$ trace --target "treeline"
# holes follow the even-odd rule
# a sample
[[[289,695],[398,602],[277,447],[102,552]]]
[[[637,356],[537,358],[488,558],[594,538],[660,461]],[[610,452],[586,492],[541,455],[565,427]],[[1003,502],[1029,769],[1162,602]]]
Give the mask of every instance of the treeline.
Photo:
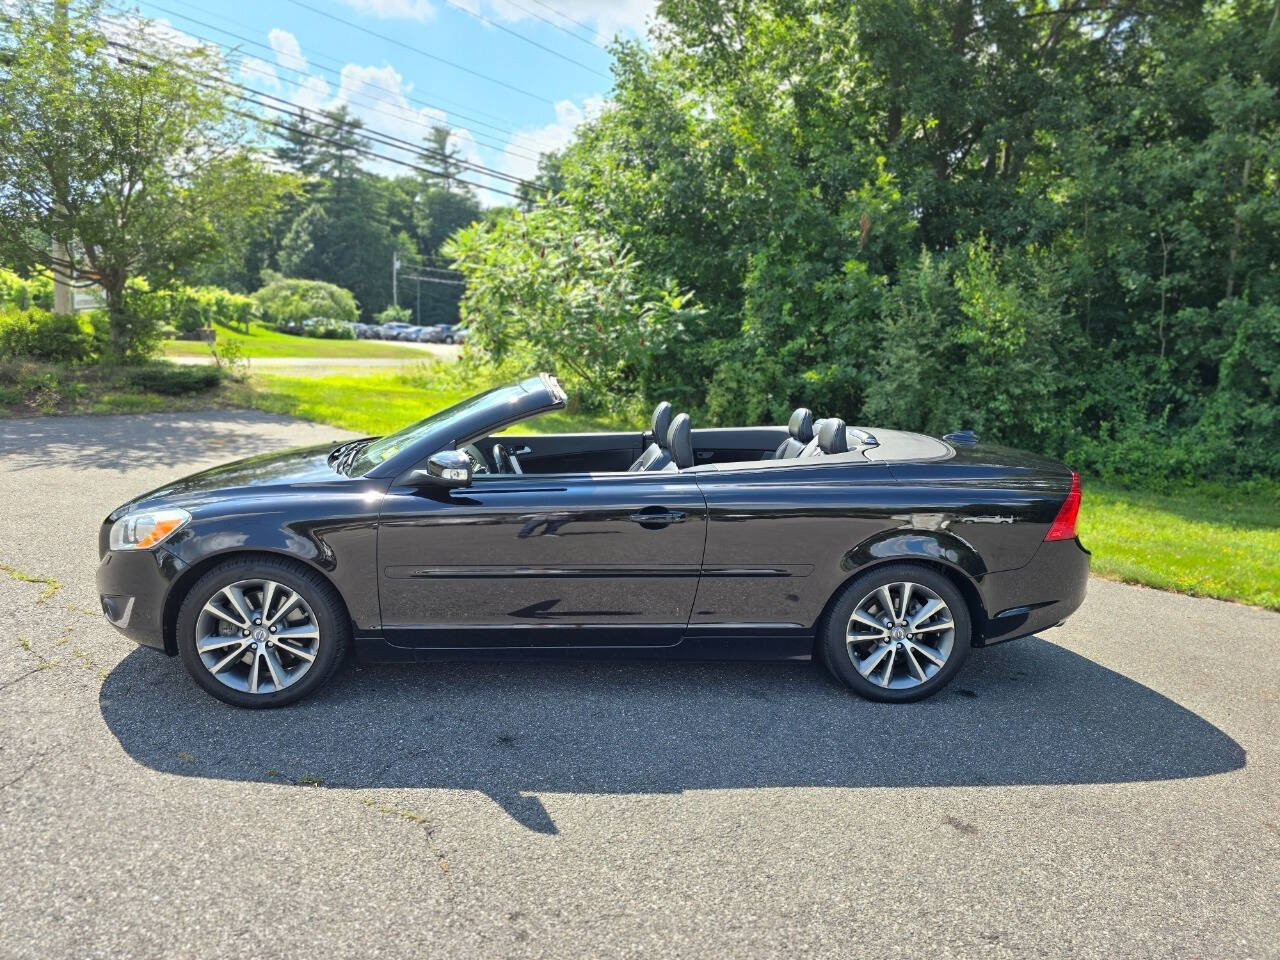
[[[436,256],[444,238],[482,213],[444,126],[428,130],[421,152],[431,160],[412,165],[412,175],[388,178],[365,169],[372,152],[359,120],[342,109],[314,114],[290,111],[286,119],[256,113],[227,78],[232,68],[216,49],[175,44],[146,19],[113,13],[98,0],[74,0],[64,8],[38,0],[11,0],[0,16],[0,264],[28,278],[57,276],[100,293],[105,311],[103,356],[120,360],[145,355],[162,319],[175,326],[191,309],[156,309],[166,298],[138,299],[137,283],[154,292],[219,286],[232,294],[251,294],[277,276],[333,283],[354,295],[361,318],[373,321],[398,297],[427,323],[455,321],[460,285],[406,282],[392,289],[393,256],[411,272]]]
[[[613,104],[543,168],[544,198],[532,211],[468,229],[449,248],[471,283],[463,305],[475,343],[504,357],[556,360],[599,399],[627,389],[698,411],[703,422],[781,422],[798,403],[855,422],[939,431],[969,426],[986,438],[1060,454],[1094,473],[1155,481],[1181,476],[1280,476],[1280,32],[1276,2],[1078,4],[968,0],[906,5],[895,0],[665,0],[649,43],[617,46]],[[596,309],[622,288],[649,310]],[[644,335],[656,310],[671,323],[658,338]],[[577,338],[547,339],[548,326],[578,330]]]
[[[245,242],[229,247],[202,271],[202,281],[250,293],[273,271],[290,277],[328,281],[350,291],[356,297],[362,321],[371,322],[393,301],[392,260],[396,255],[410,277],[420,264],[434,262],[446,237],[483,215],[471,184],[462,179],[462,167],[446,126],[431,127],[422,146],[431,158],[410,175],[390,177],[370,172],[365,165],[370,142],[362,133],[362,122],[342,107],[292,119],[277,131],[280,143],[272,152],[283,172],[278,172],[280,202],[261,221]],[[401,278],[395,295],[421,324],[456,322],[461,286]]]

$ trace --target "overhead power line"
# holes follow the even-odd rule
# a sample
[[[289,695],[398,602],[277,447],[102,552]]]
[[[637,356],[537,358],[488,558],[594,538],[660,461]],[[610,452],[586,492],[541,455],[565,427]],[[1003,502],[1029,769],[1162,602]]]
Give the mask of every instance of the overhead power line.
[[[303,9],[407,50],[502,87],[532,99],[554,106],[553,100],[436,55],[392,36],[378,32],[353,21],[341,17],[300,0],[288,0],[288,2]]]
[[[447,154],[362,125],[359,129],[359,135],[387,147],[403,150],[434,159],[454,163],[467,170],[486,175],[518,185],[527,185],[528,181],[490,167]],[[287,113],[304,121],[340,130],[343,125],[330,119],[323,113],[310,113],[282,98],[231,80],[224,80],[223,82],[244,92],[234,95],[257,105]],[[256,98],[262,98],[280,105],[275,107]]]
[[[403,280],[409,280],[455,286],[466,286],[465,281],[457,280],[450,280],[433,277],[420,276],[401,272],[398,277]]]
[[[406,102],[424,108],[441,111],[476,127],[484,127],[506,137],[479,133],[464,126],[454,125],[455,129],[466,130],[477,142],[494,149],[506,150],[521,158],[535,161],[539,158],[515,147],[516,141],[527,141],[529,149],[538,150],[538,144],[529,136],[481,119],[445,104],[449,101],[431,102],[364,78],[362,86],[404,98]],[[273,55],[275,51],[269,44],[197,18],[185,13],[152,3],[151,7],[164,13],[261,49]],[[354,97],[347,93],[348,99],[386,117],[411,123],[426,130],[430,125],[416,117],[405,115],[403,111],[392,114],[381,108],[397,106],[389,100],[365,97]],[[234,46],[186,28],[186,32],[196,39],[232,53],[241,52]],[[319,63],[311,63],[320,71],[333,78],[340,90],[343,79],[341,70]],[[278,64],[279,68],[301,77],[314,76],[305,70]],[[313,52],[311,56],[338,63],[340,59],[327,54]],[[249,29],[250,27],[219,14],[223,19]],[[484,113],[473,107],[464,107],[476,113]]]
[[[558,58],[605,79],[611,79],[608,75],[574,58],[560,52],[515,30],[494,21],[475,11],[453,0],[442,0],[448,5],[463,12],[487,25],[517,38]]]
[[[533,0],[534,3],[552,12],[566,20],[594,33],[596,30],[589,25],[567,14],[543,0]]]
[[[440,172],[402,159],[388,156],[367,148],[357,147],[286,123],[256,115],[249,112],[232,110],[237,114],[266,124],[274,128],[293,133],[308,139],[344,148],[368,158],[380,160],[433,176],[441,176]],[[496,187],[453,176],[454,181],[518,200],[523,199],[519,194]]]
[[[433,177],[450,179],[463,184],[518,200],[522,199],[520,194],[495,186],[478,182],[454,175],[446,175],[441,170],[427,167],[399,158],[385,155],[369,148],[327,137],[312,130],[258,115],[248,111],[231,109],[232,113],[311,140],[342,148],[370,159],[376,159],[423,173]],[[259,107],[309,122],[310,118],[293,110],[257,100],[247,95],[234,93],[226,88],[244,86],[182,64],[177,64],[198,84],[207,88],[219,89],[240,100]],[[143,65],[155,65],[161,61],[152,53],[118,41],[109,41],[109,46],[127,50],[135,56],[144,58]],[[523,185],[525,182],[499,171],[481,167],[477,172]],[[422,156],[425,150],[401,140],[407,147],[398,147]],[[321,124],[336,129],[340,126],[329,121]]]
[[[600,50],[607,50],[607,47],[592,38],[584,37],[549,18],[542,15],[512,0],[504,0],[505,3],[545,23],[579,41]],[[560,16],[573,21],[568,16],[552,8],[548,8]],[[546,8],[547,4],[540,4]]]

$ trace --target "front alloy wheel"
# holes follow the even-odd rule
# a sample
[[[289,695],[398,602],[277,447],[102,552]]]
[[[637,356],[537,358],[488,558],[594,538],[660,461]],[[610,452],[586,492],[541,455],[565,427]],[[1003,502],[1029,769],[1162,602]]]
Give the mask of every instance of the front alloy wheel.
[[[350,626],[341,596],[323,576],[302,564],[284,558],[248,557],[220,564],[195,583],[184,600],[178,616],[177,641],[184,663],[195,680],[215,697],[240,707],[277,707],[301,699],[325,682],[334,672],[350,641]]]
[[[321,643],[320,626],[310,607],[298,592],[269,579],[239,581],[225,586],[205,603],[196,621],[196,648],[204,665],[212,676],[233,690],[253,694],[265,694],[279,692],[302,678],[315,662]]]
[[[970,651],[971,623],[968,607],[955,585],[941,572],[918,564],[893,564],[864,573],[846,586],[829,611],[819,641],[823,657],[831,671],[857,693],[869,699],[892,702],[914,701],[930,696],[951,681]]]

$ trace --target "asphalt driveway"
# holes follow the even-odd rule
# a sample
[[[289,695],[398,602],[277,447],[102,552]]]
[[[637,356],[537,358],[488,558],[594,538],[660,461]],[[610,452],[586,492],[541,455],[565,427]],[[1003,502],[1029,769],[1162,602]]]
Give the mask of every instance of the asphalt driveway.
[[[318,697],[280,712],[235,711],[199,692],[176,661],[122,640],[100,618],[93,586],[97,523],[118,501],[199,467],[279,447],[344,437],[343,432],[255,412],[0,421],[0,836],[0,957],[26,957],[823,956],[1280,956],[1280,615],[1094,580],[1085,606],[1063,629],[975,654],[949,691],[921,705],[891,707],[854,700],[811,665],[464,664],[347,668]]]

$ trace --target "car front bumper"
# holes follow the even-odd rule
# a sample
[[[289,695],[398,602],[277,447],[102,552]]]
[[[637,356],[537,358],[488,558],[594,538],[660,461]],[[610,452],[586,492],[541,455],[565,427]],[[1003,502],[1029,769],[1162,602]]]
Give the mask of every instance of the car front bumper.
[[[164,612],[165,602],[172,582],[187,568],[187,564],[161,547],[148,550],[108,551],[103,555],[96,573],[96,582],[102,609],[109,622],[126,637],[137,643],[158,649],[165,650]]]
[[[1070,540],[1048,541],[1042,543],[1029,563],[1019,569],[986,575],[979,584],[987,614],[986,626],[979,632],[977,645],[985,646],[1029,635],[1058,625],[1082,604],[1087,588],[1090,554],[1076,537]]]

